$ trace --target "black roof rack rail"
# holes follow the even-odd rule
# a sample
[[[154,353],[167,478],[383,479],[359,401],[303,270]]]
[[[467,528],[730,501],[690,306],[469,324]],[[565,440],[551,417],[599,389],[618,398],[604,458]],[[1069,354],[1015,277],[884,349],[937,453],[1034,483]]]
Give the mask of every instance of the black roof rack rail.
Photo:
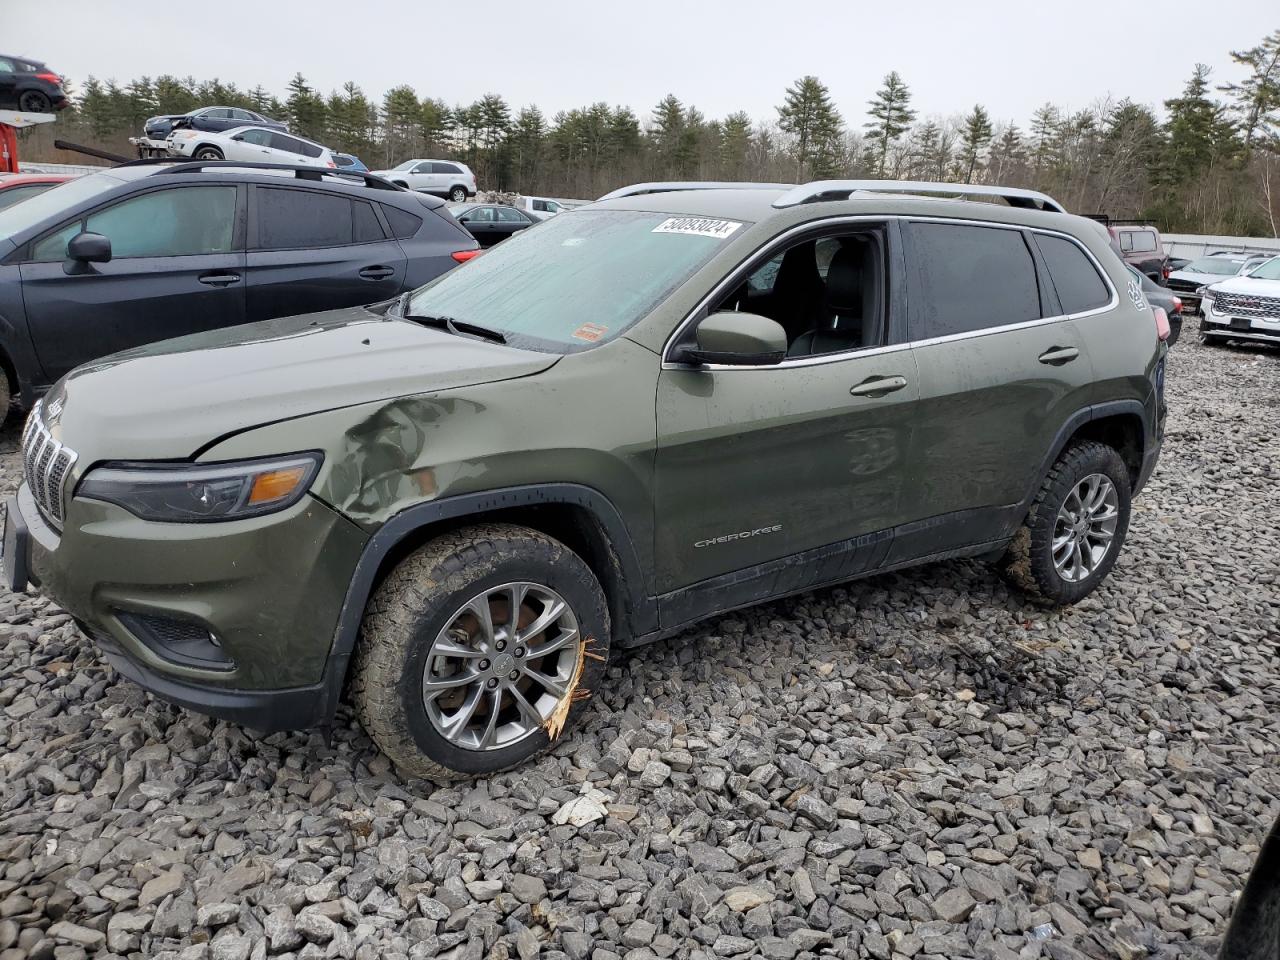
[[[327,176],[335,176],[361,180],[365,186],[375,189],[401,191],[406,189],[372,173],[351,171],[341,169],[298,164],[286,164],[252,161],[216,160],[211,161],[182,158],[150,158],[131,161],[120,166],[153,165],[171,164],[170,168],[160,171],[165,175],[212,170],[230,170],[239,169],[291,171],[297,179],[319,180]]]

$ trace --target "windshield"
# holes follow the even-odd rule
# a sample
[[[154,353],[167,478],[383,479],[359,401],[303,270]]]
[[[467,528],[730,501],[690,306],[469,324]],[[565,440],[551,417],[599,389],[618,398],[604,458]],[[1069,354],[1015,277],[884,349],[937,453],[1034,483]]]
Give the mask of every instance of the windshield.
[[[416,166],[419,161],[413,160],[408,160],[391,169],[398,171],[407,171]]]
[[[1262,264],[1252,270],[1249,276],[1256,278],[1268,280],[1280,280],[1280,257],[1276,257],[1262,263]]]
[[[614,339],[642,317],[708,261],[742,223],[693,217],[672,217],[659,213],[597,210],[573,212],[516,235],[460,269],[449,272],[409,296],[407,314],[441,316],[500,330],[513,344],[565,352]]]
[[[40,223],[65,209],[120,185],[122,180],[104,173],[99,173],[70,180],[0,211],[0,239],[8,238]]]
[[[1241,267],[1241,261],[1218,257],[1209,257],[1196,260],[1183,267],[1184,271],[1228,276],[1235,275]]]

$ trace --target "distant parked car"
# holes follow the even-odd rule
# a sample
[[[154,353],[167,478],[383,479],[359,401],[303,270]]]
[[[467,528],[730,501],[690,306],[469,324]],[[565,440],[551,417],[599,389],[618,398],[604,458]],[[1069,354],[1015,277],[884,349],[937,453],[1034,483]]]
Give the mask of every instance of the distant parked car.
[[[475,196],[477,192],[476,177],[468,166],[460,162],[428,159],[407,160],[393,169],[373,172],[409,189],[443,197],[455,202],[461,202]]]
[[[289,315],[386,301],[429,281],[479,252],[475,240],[446,213],[443,201],[395,189],[368,175],[319,171],[299,165],[251,169],[228,163],[196,162],[116,167],[78,179],[0,211],[0,407],[17,390],[27,406],[73,367],[102,356],[163,339]]]
[[[211,132],[220,132],[251,125],[287,132],[287,124],[270,119],[261,114],[243,108],[214,106],[200,108],[183,114],[158,116],[148,119],[144,126],[144,132],[149,139],[165,140],[174,129],[182,127]]]
[[[518,232],[535,225],[539,220],[511,206],[494,204],[467,204],[449,208],[455,219],[475,238],[482,248],[490,247]]]
[[[567,210],[559,201],[546,198],[526,196],[519,196],[512,205],[535,220],[545,220]]]
[[[1187,309],[1193,311],[1199,311],[1201,298],[1200,290],[1205,286],[1245,272],[1268,260],[1267,256],[1240,253],[1218,252],[1192,261],[1181,269],[1170,274],[1167,286],[1182,298]]]
[[[368,172],[368,167],[358,158],[353,155],[344,153],[334,153],[333,158],[338,169],[350,172]]]
[[[73,179],[75,175],[61,174],[20,174],[0,174],[0,210],[43,192],[68,180]]]
[[[1280,257],[1273,257],[1234,277],[1214,283],[1204,288],[1201,327],[1201,342],[1207,344],[1233,339],[1280,343]]]
[[[1147,225],[1115,224],[1107,223],[1107,229],[1114,240],[1116,247],[1125,263],[1136,268],[1158,284],[1163,284],[1169,275],[1169,259],[1165,253],[1159,231],[1153,226]]]
[[[62,79],[43,63],[25,58],[0,54],[0,107],[10,108],[29,113],[48,113],[63,109],[70,104],[62,85]]]
[[[337,164],[332,151],[320,144],[293,135],[259,127],[242,127],[218,133],[183,128],[175,129],[169,136],[166,142],[169,155],[204,160],[232,160],[295,164],[299,163],[336,169]]]

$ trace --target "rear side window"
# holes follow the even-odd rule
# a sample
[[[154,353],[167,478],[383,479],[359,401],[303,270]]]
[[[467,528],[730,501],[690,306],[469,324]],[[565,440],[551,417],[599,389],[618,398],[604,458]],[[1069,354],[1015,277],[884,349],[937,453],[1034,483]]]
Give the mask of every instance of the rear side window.
[[[415,235],[422,223],[421,218],[399,208],[384,204],[382,208],[391,228],[394,237],[398,239],[406,239]]]
[[[443,162],[434,162],[432,165],[432,172],[439,174],[456,174],[460,172],[457,166],[451,163]]]
[[[384,239],[384,233],[371,204],[364,201],[353,201],[353,242],[358,243],[380,241]]]
[[[1110,300],[1110,292],[1097,270],[1084,252],[1074,243],[1063,238],[1039,234],[1034,234],[1035,242],[1047,266],[1064,313],[1075,314],[1105,306]]]
[[[271,146],[276,149],[310,157],[319,157],[323,149],[317,145],[292,137],[274,132],[271,136]]]
[[[348,198],[313,191],[259,187],[257,191],[258,205],[258,233],[260,246],[269,249],[290,249],[347,245],[353,242],[353,221],[352,202]]]
[[[923,340],[1036,320],[1041,316],[1038,287],[1033,259],[1019,230],[937,223],[912,223],[909,228],[912,286],[910,297],[910,339]]]

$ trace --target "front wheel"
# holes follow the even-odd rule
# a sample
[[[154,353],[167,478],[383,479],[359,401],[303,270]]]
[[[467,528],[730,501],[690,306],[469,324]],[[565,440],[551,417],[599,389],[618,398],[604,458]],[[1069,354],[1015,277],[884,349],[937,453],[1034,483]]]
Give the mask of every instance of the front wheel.
[[[455,202],[461,202],[467,200],[467,191],[462,186],[455,186],[450,191],[448,197],[449,200]]]
[[[1109,573],[1125,540],[1131,507],[1131,484],[1128,468],[1114,447],[1092,441],[1076,443],[1068,447],[1049,471],[1022,527],[1018,530],[1003,560],[1002,571],[1006,579],[1043,605],[1056,606],[1078,602],[1094,590]]]
[[[1221,344],[1225,339],[1219,335],[1212,334],[1205,331],[1202,325],[1199,335],[1199,341],[1202,346],[1216,346]]]
[[[223,160],[224,156],[222,152],[219,148],[212,146],[202,146],[194,153],[195,159],[208,161],[215,160]]]
[[[402,560],[377,590],[366,614],[353,668],[352,693],[358,717],[375,742],[405,774],[439,780],[490,774],[519,764],[547,749],[603,679],[609,650],[610,621],[602,589],[587,564],[563,544],[539,532],[510,524],[484,524],[443,535]]]

